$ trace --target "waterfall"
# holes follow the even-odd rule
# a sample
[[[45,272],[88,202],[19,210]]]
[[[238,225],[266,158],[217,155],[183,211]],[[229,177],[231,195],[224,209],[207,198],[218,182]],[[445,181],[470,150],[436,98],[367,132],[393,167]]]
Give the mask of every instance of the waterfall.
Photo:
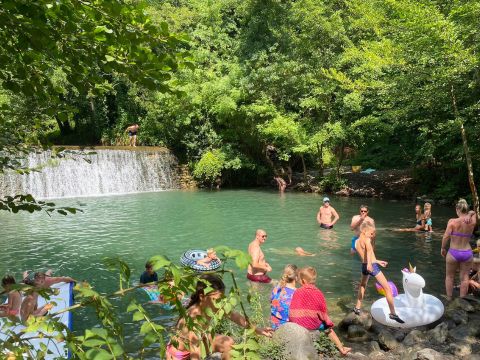
[[[40,171],[36,171],[23,175],[10,171],[0,174],[0,195],[31,194],[36,198],[53,198],[101,195],[159,191],[180,188],[176,159],[170,152],[163,150],[94,150],[96,154],[88,155],[83,155],[75,151],[66,158],[52,159],[50,150],[40,153],[31,153],[25,160],[25,164],[30,168],[40,168]]]

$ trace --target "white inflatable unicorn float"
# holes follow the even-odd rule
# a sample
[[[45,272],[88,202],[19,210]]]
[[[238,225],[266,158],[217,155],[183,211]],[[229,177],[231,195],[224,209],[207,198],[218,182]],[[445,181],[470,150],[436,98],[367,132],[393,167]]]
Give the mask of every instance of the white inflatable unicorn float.
[[[439,319],[444,314],[444,307],[441,301],[437,298],[428,294],[424,294],[422,289],[425,287],[425,279],[416,273],[416,266],[414,269],[410,264],[410,270],[406,269],[402,269],[403,279],[403,284],[404,294],[400,294],[394,297],[394,304],[396,313],[405,323],[401,324],[389,318],[389,308],[385,297],[376,301],[372,304],[371,311],[372,317],[379,322],[385,325],[394,327],[409,328],[429,324]]]

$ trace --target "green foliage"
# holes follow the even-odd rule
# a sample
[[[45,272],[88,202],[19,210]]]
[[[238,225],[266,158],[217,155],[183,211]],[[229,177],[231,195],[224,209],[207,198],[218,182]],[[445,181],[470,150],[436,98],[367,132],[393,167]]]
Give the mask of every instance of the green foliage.
[[[322,178],[319,183],[320,190],[323,192],[332,192],[340,190],[346,186],[347,185],[347,181],[340,176],[334,171],[331,171],[330,173]]]
[[[215,181],[221,174],[221,172],[225,165],[225,154],[220,150],[216,150],[208,151],[203,154],[199,161],[195,164],[194,173],[193,171],[194,176],[212,186]]]
[[[341,358],[340,354],[333,342],[329,339],[328,335],[323,332],[320,332],[319,339],[314,342],[314,346],[318,353],[325,357],[330,359]]]
[[[97,316],[97,325],[85,331],[83,335],[76,335],[60,322],[56,314],[39,317],[30,317],[25,324],[29,338],[20,337],[22,330],[18,330],[16,321],[6,320],[1,330],[7,337],[0,341],[0,347],[14,355],[24,358],[25,354],[30,354],[27,358],[42,359],[47,350],[33,348],[30,339],[37,337],[50,338],[65,341],[74,356],[80,359],[114,359],[118,358],[133,359],[124,349],[124,335],[118,317],[119,312],[128,312],[132,314],[132,320],[139,324],[139,334],[143,339],[138,348],[128,350],[141,355],[134,358],[143,358],[147,348],[156,351],[158,357],[163,358],[165,354],[165,339],[171,330],[156,322],[134,298],[126,308],[114,306],[110,300],[126,296],[142,285],[127,288],[131,270],[127,263],[117,257],[104,260],[109,269],[119,273],[120,283],[118,291],[108,294],[101,294],[85,281],[77,284],[74,288],[77,304],[63,311],[76,311],[82,308],[91,308]],[[208,322],[204,318],[191,319],[177,294],[188,294],[194,292],[199,274],[188,268],[180,268],[162,255],[155,256],[150,259],[155,269],[164,274],[157,284],[160,294],[175,305],[175,310],[191,330],[214,335],[219,329],[232,336],[235,331],[237,342],[231,356],[235,359],[248,359],[259,358],[257,354],[259,347],[254,330],[249,328],[249,322],[233,272],[225,268],[232,262],[243,265],[248,256],[241,251],[224,247],[216,249],[221,256],[224,267],[217,275],[231,274],[233,286],[226,297],[217,302],[215,312],[210,312]],[[247,329],[231,331],[224,319],[238,306],[247,320]],[[25,285],[19,285],[22,291],[29,292],[36,291],[48,300],[53,289],[40,289]]]

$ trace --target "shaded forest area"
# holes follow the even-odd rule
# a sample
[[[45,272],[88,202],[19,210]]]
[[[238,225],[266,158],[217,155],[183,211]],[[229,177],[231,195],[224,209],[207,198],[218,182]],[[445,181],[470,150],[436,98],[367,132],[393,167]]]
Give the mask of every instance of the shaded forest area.
[[[69,60],[67,49],[75,34],[67,25],[76,21],[74,12],[61,21],[56,40],[64,43],[65,49],[43,71],[49,82],[46,98],[39,98],[39,92],[27,79],[25,88],[18,88],[8,68],[3,70],[1,100],[5,126],[25,128],[29,143],[87,145],[126,145],[128,140],[124,128],[133,123],[139,123],[139,145],[162,145],[172,149],[182,162],[190,164],[193,174],[207,185],[220,182],[225,186],[252,186],[269,181],[277,169],[290,167],[299,172],[351,165],[381,169],[412,168],[421,187],[418,191],[442,198],[469,195],[469,190],[461,130],[463,126],[477,176],[480,163],[479,78],[480,50],[480,3],[476,1],[352,0],[348,1],[286,0],[151,0],[128,2],[131,11],[148,19],[149,30],[135,38],[139,45],[132,48],[129,32],[117,33],[113,18],[119,9],[106,7],[104,17],[92,20],[92,40],[105,47],[105,53],[95,53],[101,61],[90,61],[86,56],[76,65],[74,56]],[[274,161],[266,156],[268,146],[275,148]],[[155,31],[163,36],[153,43],[148,39]],[[32,40],[23,39],[20,28],[16,34],[19,42]]]

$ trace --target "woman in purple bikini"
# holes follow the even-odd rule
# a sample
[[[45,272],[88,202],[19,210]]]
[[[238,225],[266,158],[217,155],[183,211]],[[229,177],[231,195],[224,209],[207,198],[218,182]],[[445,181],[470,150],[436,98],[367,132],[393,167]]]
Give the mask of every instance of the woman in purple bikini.
[[[456,210],[458,218],[450,219],[447,226],[445,233],[442,239],[441,255],[446,258],[446,275],[445,282],[447,299],[451,300],[452,296],[454,284],[454,279],[456,271],[459,267],[461,284],[460,287],[460,297],[466,296],[468,292],[469,272],[472,266],[473,254],[470,244],[477,218],[475,212],[469,211],[469,207],[467,203],[464,199],[460,199],[456,206]],[[450,238],[450,245],[447,253],[446,245]]]

